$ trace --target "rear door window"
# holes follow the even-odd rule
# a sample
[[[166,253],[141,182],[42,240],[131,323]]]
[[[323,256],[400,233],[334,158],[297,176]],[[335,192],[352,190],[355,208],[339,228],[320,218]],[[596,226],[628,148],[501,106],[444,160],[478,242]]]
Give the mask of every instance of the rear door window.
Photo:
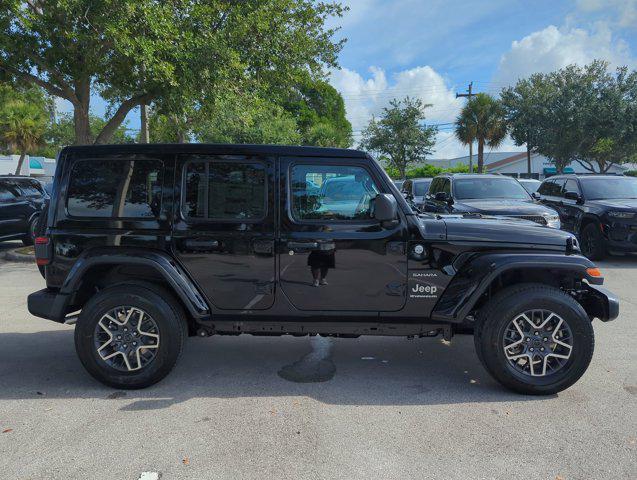
[[[6,184],[0,184],[0,202],[3,203],[7,203],[11,201],[15,200],[16,197],[12,189],[8,188]]]
[[[159,160],[141,159],[137,160],[113,159],[76,160],[71,171],[67,199],[67,212],[74,217],[131,218],[158,218],[160,214],[163,177],[163,163]]]
[[[267,201],[267,183],[266,165],[257,159],[244,158],[240,159],[218,159],[190,161],[185,165],[185,180],[182,213],[186,218],[197,219],[206,219],[226,221],[243,221],[250,220],[255,221],[265,217]]]

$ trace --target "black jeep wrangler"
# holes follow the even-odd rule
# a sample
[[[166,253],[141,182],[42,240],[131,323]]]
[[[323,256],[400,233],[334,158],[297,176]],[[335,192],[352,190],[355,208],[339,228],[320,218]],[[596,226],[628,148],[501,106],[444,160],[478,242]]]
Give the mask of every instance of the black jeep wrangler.
[[[527,221],[468,214],[444,217],[415,213],[376,161],[365,153],[351,150],[269,146],[195,145],[138,145],[66,147],[60,154],[51,200],[36,246],[36,258],[48,287],[28,297],[29,312],[57,322],[76,323],[75,342],[79,358],[93,377],[115,388],[144,388],[164,378],[175,365],[187,336],[228,335],[321,335],[326,336],[393,335],[413,337],[473,333],[478,356],[489,373],[507,387],[522,393],[551,394],[569,387],[585,372],[593,353],[593,318],[609,321],[618,316],[618,299],[599,286],[604,281],[592,262],[580,255],[574,235]]]

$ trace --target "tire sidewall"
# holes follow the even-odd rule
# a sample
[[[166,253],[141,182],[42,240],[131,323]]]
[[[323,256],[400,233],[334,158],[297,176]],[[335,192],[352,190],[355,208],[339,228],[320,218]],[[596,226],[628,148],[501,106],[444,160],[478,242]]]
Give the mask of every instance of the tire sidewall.
[[[585,243],[586,235],[591,235],[595,237],[596,243],[596,248],[591,252],[584,253],[586,257],[592,260],[600,260],[604,258],[606,251],[605,240],[599,229],[600,229],[599,224],[595,223],[588,223],[582,231],[581,235],[582,245],[586,244]]]
[[[92,376],[102,383],[117,388],[131,389],[148,387],[166,376],[174,366],[181,352],[184,339],[184,328],[179,324],[182,320],[173,307],[154,291],[138,286],[121,286],[107,289],[99,293],[86,304],[81,313],[75,329],[75,344],[77,353],[83,365]],[[128,306],[140,308],[150,315],[157,325],[160,337],[160,345],[154,359],[139,370],[128,372],[120,371],[110,366],[101,359],[95,347],[94,337],[97,324],[104,314],[119,306]]]
[[[514,295],[503,300],[499,305],[496,313],[492,313],[484,325],[482,354],[486,369],[503,384],[519,392],[531,394],[547,394],[556,393],[572,385],[583,375],[591,361],[594,347],[594,339],[592,325],[581,305],[561,292],[547,289],[543,291],[528,291],[521,295]],[[531,309],[552,311],[566,321],[573,335],[573,348],[571,357],[559,371],[546,377],[533,377],[514,372],[509,366],[504,350],[504,334],[509,322],[521,313]]]
[[[35,215],[29,222],[28,226],[28,230],[26,234],[22,239],[23,244],[27,246],[33,245],[38,234],[38,227],[39,223],[40,215]]]

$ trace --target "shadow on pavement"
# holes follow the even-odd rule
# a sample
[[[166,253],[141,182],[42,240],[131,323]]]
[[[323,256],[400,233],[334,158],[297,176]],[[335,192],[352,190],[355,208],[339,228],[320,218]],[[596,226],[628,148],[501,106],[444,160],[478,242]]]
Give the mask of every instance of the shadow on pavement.
[[[6,251],[11,249],[18,248],[23,246],[23,243],[20,241],[6,241],[4,242],[0,241],[0,255],[1,255]]]
[[[489,377],[480,364],[474,352],[472,336],[456,336],[450,345],[437,338],[408,340],[403,338],[369,337],[354,339],[320,339],[327,354],[314,355],[316,339],[285,337],[214,337],[206,339],[189,339],[182,357],[174,371],[163,382],[144,390],[120,392],[102,386],[85,372],[74,352],[73,330],[65,330],[0,334],[0,399],[91,398],[111,399],[126,403],[120,409],[126,411],[162,409],[195,398],[219,398],[307,396],[328,404],[353,405],[426,405],[482,402],[541,401],[541,397],[522,396],[507,391]],[[332,363],[335,370],[329,375],[319,378],[299,378],[279,373],[309,358]]]
[[[607,256],[604,260],[600,261],[593,262],[602,269],[606,267],[612,268],[623,269],[634,269],[637,265],[637,254],[628,254],[624,255],[611,255]]]

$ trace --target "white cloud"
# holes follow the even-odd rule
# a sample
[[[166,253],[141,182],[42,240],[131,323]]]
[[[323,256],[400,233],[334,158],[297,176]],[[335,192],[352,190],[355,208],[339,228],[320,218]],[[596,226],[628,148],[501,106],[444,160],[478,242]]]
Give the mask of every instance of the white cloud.
[[[437,124],[453,122],[464,102],[455,97],[455,89],[447,84],[444,78],[428,65],[397,72],[392,77],[392,82],[388,81],[385,71],[377,67],[370,67],[367,79],[358,72],[345,68],[331,72],[330,82],[344,97],[348,118],[353,126],[355,143],[360,139],[360,132],[369,122],[373,115],[378,115],[394,98],[401,99],[407,96],[420,99],[425,103],[433,105],[426,109],[427,123]],[[441,131],[439,138],[441,143],[444,139],[445,152],[458,152],[458,146],[454,139],[449,139],[448,131]],[[436,149],[434,157],[440,157],[442,152]]]
[[[536,72],[548,72],[572,64],[585,65],[596,59],[603,59],[608,61],[612,67],[623,65],[632,65],[636,63],[630,52],[628,44],[623,40],[614,38],[613,34],[608,24],[599,21],[590,31],[582,28],[566,27],[561,28],[551,25],[512,43],[511,49],[501,57],[499,67],[495,77],[498,82],[509,84]]]
[[[599,13],[600,11],[606,14],[610,14],[613,19],[613,23],[622,28],[637,28],[637,0],[578,0],[577,5],[582,12],[591,13]]]

